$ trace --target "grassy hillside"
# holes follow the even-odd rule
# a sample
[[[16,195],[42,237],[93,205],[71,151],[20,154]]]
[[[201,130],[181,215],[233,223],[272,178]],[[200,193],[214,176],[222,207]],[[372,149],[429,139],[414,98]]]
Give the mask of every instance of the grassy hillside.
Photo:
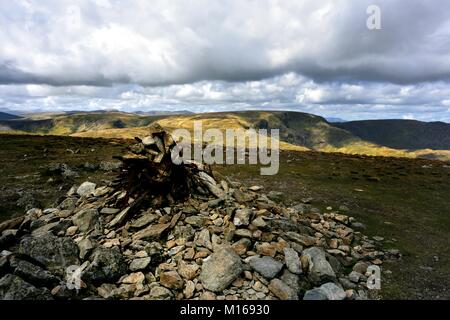
[[[3,112],[0,112],[0,120],[8,120],[19,119],[20,117],[15,115]]]
[[[363,154],[376,156],[415,157],[450,160],[450,151],[436,149],[432,147],[423,148],[419,150],[407,150],[417,148],[401,147],[393,147],[382,142],[382,140],[396,139],[393,130],[390,135],[380,133],[379,143],[369,139],[362,138],[355,133],[346,129],[347,123],[336,125],[328,122],[322,117],[306,113],[278,111],[248,111],[194,114],[146,116],[138,114],[110,111],[112,112],[82,112],[66,114],[47,114],[47,118],[41,115],[35,115],[31,118],[7,121],[0,121],[0,130],[12,130],[17,133],[24,132],[38,134],[69,135],[81,137],[122,138],[131,138],[144,134],[149,131],[148,125],[155,122],[170,130],[181,128],[192,130],[194,121],[201,120],[204,129],[214,128],[222,130],[233,129],[280,129],[280,147],[285,150],[303,150],[307,149],[328,152],[337,152],[351,154]],[[408,132],[416,130],[407,126],[399,133],[399,140],[415,139],[420,133]],[[427,138],[434,136],[444,142],[436,142],[434,146],[446,146],[445,142],[450,138],[450,134],[442,129],[440,135],[427,134]],[[357,124],[350,123],[351,128]]]
[[[389,147],[399,149],[411,149],[415,150],[420,149],[450,150],[450,124],[439,122],[423,122],[412,120],[370,120],[366,121],[356,121],[333,124],[350,132],[364,140],[383,145]]]

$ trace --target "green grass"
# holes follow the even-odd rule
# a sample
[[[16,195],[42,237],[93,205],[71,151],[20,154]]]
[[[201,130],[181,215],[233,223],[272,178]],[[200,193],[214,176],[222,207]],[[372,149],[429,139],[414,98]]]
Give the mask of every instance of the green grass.
[[[450,254],[448,248],[450,241],[450,169],[444,167],[444,163],[417,159],[352,156],[340,154],[311,152],[290,153],[282,153],[279,175],[272,177],[259,177],[257,167],[243,166],[217,167],[218,171],[247,183],[264,185],[267,190],[275,190],[284,192],[288,202],[293,204],[306,197],[314,197],[313,205],[323,210],[329,205],[336,209],[341,205],[346,205],[350,210],[349,214],[368,226],[364,233],[370,236],[380,235],[386,239],[385,248],[399,248],[404,256],[401,261],[384,265],[384,270],[391,270],[392,274],[383,274],[383,297],[389,299],[428,298],[450,298],[449,286],[450,282]],[[434,165],[431,169],[422,167],[430,164]],[[436,263],[434,259],[436,255],[440,259]],[[432,270],[423,269],[431,266]]]

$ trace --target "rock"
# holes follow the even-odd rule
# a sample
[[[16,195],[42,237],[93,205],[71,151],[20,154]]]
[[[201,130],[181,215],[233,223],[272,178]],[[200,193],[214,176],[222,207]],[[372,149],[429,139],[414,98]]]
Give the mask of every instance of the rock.
[[[253,235],[251,231],[247,229],[238,229],[234,231],[234,235],[237,237],[242,238],[252,238]]]
[[[287,267],[289,271],[295,274],[301,274],[302,272],[299,255],[298,254],[294,249],[285,247],[287,248],[283,249],[285,257],[285,262]]]
[[[284,265],[280,262],[268,256],[263,256],[262,258],[256,257],[252,258],[249,263],[252,268],[253,269],[264,277],[268,279],[271,279],[275,277],[281,270],[283,266]]]
[[[14,269],[14,274],[20,277],[26,281],[36,286],[40,287],[45,286],[50,287],[54,286],[60,282],[60,279],[52,274],[48,271],[41,268],[27,261],[14,259],[11,263],[11,265]]]
[[[195,231],[191,225],[187,225],[185,226],[176,226],[174,229],[173,234],[175,238],[180,239],[184,239],[187,241],[189,241],[193,239],[195,235]]]
[[[210,234],[208,229],[203,229],[201,232],[197,233],[195,238],[194,242],[197,246],[201,246],[207,248],[211,250],[213,249],[212,243],[210,239]]]
[[[98,295],[105,299],[110,299],[114,296],[114,292],[117,288],[116,285],[112,284],[110,284],[104,283],[106,284],[102,284],[99,288],[98,286],[97,291]]]
[[[22,216],[20,217],[14,218],[0,223],[0,233],[1,233],[5,230],[12,229],[16,229],[21,225],[25,218],[26,217]]]
[[[116,213],[120,212],[120,209],[114,208],[110,208],[106,207],[101,209],[100,214],[109,215],[118,214]]]
[[[199,228],[203,227],[208,219],[207,217],[201,216],[190,216],[185,219],[185,221],[186,223],[198,228]]]
[[[82,210],[75,215],[72,219],[73,224],[79,228],[77,229],[81,232],[87,232],[91,230],[91,229],[98,228],[99,222],[99,218],[98,211],[95,209],[85,209],[87,210]]]
[[[261,217],[257,217],[259,218],[254,219],[251,224],[258,228],[264,228],[268,225],[267,224],[263,218]]]
[[[289,231],[290,232],[286,232],[286,237],[290,240],[295,242],[303,246],[305,246],[307,247],[315,245],[316,241],[316,238],[307,235],[301,234],[299,234],[295,232]]]
[[[261,190],[264,188],[261,186],[254,185],[256,186],[252,186],[248,188],[250,190],[256,192]]]
[[[173,298],[173,296],[172,292],[168,289],[161,286],[153,286],[150,291],[149,298],[153,300],[169,300]]]
[[[50,233],[36,237],[24,237],[20,243],[19,250],[20,253],[30,257],[44,266],[48,271],[55,272],[60,275],[66,274],[65,273],[66,268],[72,265],[78,265],[79,263],[78,257],[79,253],[78,247],[72,239],[67,237],[59,238]]]
[[[94,249],[94,245],[90,239],[89,238],[85,238],[78,242],[79,252],[79,256],[82,260],[83,259],[89,254],[92,249]]]
[[[303,298],[303,300],[328,300],[327,296],[324,291],[320,288],[314,288],[314,289],[307,291],[306,292]]]
[[[325,254],[322,249],[317,247],[313,247],[304,250],[301,258],[302,266],[307,267],[308,273],[308,279],[313,283],[319,285],[326,281],[335,280],[336,276],[330,264],[327,260]]]
[[[142,258],[138,258],[133,260],[130,265],[130,271],[134,272],[135,271],[143,270],[147,268],[149,266],[151,259],[150,257],[146,257]]]
[[[280,275],[280,280],[281,280],[293,289],[299,296],[303,296],[305,292],[311,288],[310,284],[305,277],[297,275],[292,273],[288,270],[283,270],[281,277]]]
[[[239,255],[244,255],[250,247],[252,243],[250,242],[252,241],[247,238],[243,238],[238,241],[234,243],[233,243],[232,247],[235,252]]]
[[[124,209],[119,213],[109,222],[108,227],[109,228],[115,227],[121,225],[125,220],[126,219],[131,208],[131,206],[128,207]]]
[[[159,224],[151,225],[148,227],[136,233],[132,236],[133,240],[138,240],[143,239],[150,241],[159,239],[163,233],[170,226],[169,222],[165,224]]]
[[[69,227],[66,231],[66,236],[71,236],[75,235],[79,228],[78,226],[73,226]]]
[[[11,274],[7,274],[2,278],[0,280],[0,300],[53,300],[52,296],[49,290],[45,288],[37,288],[19,277]]]
[[[185,298],[188,299],[192,298],[194,296],[195,288],[195,283],[192,281],[187,281],[186,284],[185,289],[184,287],[183,293]]]
[[[354,283],[358,283],[363,276],[361,273],[354,271],[352,271],[349,275],[349,277],[348,275],[350,281]]]
[[[140,228],[144,227],[158,219],[158,215],[154,214],[146,213],[136,220],[131,223],[131,227],[134,228]]]
[[[175,271],[167,271],[169,272],[164,272],[160,274],[160,284],[167,288],[177,290],[182,288],[184,283],[182,279],[179,274]]]
[[[145,275],[141,272],[134,272],[136,273],[132,273],[123,278],[121,282],[124,284],[140,284],[144,282],[145,280]]]
[[[343,300],[347,297],[345,291],[334,283],[330,282],[330,283],[323,284],[320,288],[320,290],[324,293],[328,300]]]
[[[200,267],[196,264],[194,263],[190,264],[184,261],[185,260],[180,260],[178,264],[178,272],[181,276],[182,277],[188,280],[191,280],[195,278]]]
[[[281,300],[298,300],[298,296],[294,289],[289,286],[281,280],[279,279],[272,279],[269,284],[268,288],[275,296]]]
[[[111,248],[97,247],[91,256],[91,265],[87,268],[83,274],[83,278],[94,283],[113,282],[120,278],[122,275],[126,274],[128,270],[127,265],[120,251],[116,248]]]
[[[71,211],[75,209],[78,201],[78,199],[74,197],[68,197],[59,204],[58,208],[61,210],[69,210]]]
[[[257,245],[256,247],[257,253],[261,255],[273,257],[275,256],[277,252],[277,248],[275,245],[265,242],[262,243]]]
[[[210,192],[218,198],[223,198],[227,195],[225,193],[219,186],[212,177],[205,172],[204,171],[200,171],[198,175],[198,176],[202,182],[202,183],[206,185]]]
[[[239,257],[230,246],[226,246],[217,247],[215,251],[208,259],[204,260],[200,277],[201,282],[206,289],[215,292],[220,292],[227,288],[243,271],[243,266]]]
[[[91,182],[83,182],[78,188],[76,192],[81,197],[86,197],[90,196],[94,193],[96,186],[96,184]]]
[[[364,262],[358,262],[354,265],[353,270],[353,271],[357,272],[361,274],[366,274],[368,266],[368,264]]]
[[[250,209],[239,209],[237,210],[236,210],[233,222],[235,226],[245,226],[249,225],[252,214],[252,210]]]

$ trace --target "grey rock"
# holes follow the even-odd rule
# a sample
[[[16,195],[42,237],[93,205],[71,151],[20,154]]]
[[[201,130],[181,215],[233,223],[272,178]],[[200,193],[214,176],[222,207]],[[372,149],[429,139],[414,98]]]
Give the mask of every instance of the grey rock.
[[[195,234],[195,231],[191,225],[187,225],[183,226],[175,226],[173,233],[175,238],[178,239],[186,239],[186,241],[190,241],[194,238]]]
[[[190,216],[185,219],[185,221],[186,223],[198,228],[199,228],[203,227],[208,219],[207,217],[201,216]]]
[[[127,273],[128,269],[127,265],[122,255],[119,250],[115,248],[111,248],[97,247],[91,256],[91,263],[84,273],[83,278],[94,283],[113,282],[115,281],[123,275]]]
[[[252,214],[252,210],[250,209],[239,209],[237,210],[236,210],[233,222],[235,226],[245,226],[249,225]]]
[[[79,257],[78,247],[72,239],[67,237],[59,238],[50,233],[44,235],[36,237],[24,237],[20,243],[19,252],[30,257],[41,264],[48,270],[52,272],[55,272],[60,275],[65,274],[66,268],[72,265],[79,265],[78,255]]]
[[[306,291],[305,296],[304,294],[303,300],[328,300],[328,299],[325,293],[319,288],[314,288],[314,289]]]
[[[85,238],[83,239],[77,243],[79,248],[79,256],[82,260],[83,259],[89,254],[92,249],[94,249],[94,243],[89,238]]]
[[[294,249],[286,247],[285,249],[284,247],[285,262],[287,267],[289,271],[295,274],[301,274],[302,272],[299,255],[298,254]]]
[[[7,274],[2,278],[0,280],[0,300],[53,300],[52,296],[49,290],[45,288],[37,288],[19,277],[11,274]]]
[[[74,197],[68,197],[59,204],[58,208],[61,210],[74,210],[78,201],[78,199]]]
[[[353,268],[353,271],[357,272],[361,274],[365,274],[367,272],[368,264],[364,262],[359,262],[355,264]]]
[[[200,280],[206,289],[215,292],[220,292],[228,287],[243,271],[243,266],[239,257],[230,246],[219,246],[213,254],[208,259],[204,260],[200,276]]]
[[[158,219],[158,215],[149,213],[146,213],[137,219],[132,222],[131,225],[132,228],[140,228],[144,227]]]
[[[281,275],[280,278],[283,282],[290,286],[299,296],[303,296],[306,291],[312,288],[310,284],[306,279],[305,277],[297,275],[292,273],[288,270],[284,270]]]
[[[328,300],[343,300],[346,298],[346,294],[344,290],[333,282],[323,284],[320,288],[322,291],[326,296]]]
[[[160,286],[153,286],[150,291],[149,298],[153,300],[169,300],[173,298],[173,293],[168,289],[164,287]]]
[[[120,209],[115,208],[111,208],[105,207],[101,209],[100,213],[105,215],[109,215],[116,214],[121,211],[120,210]]]
[[[77,190],[77,194],[82,197],[86,197],[90,196],[94,193],[96,186],[96,184],[91,182],[88,182],[86,181],[79,186]]]
[[[213,249],[212,243],[210,239],[210,234],[208,230],[209,229],[203,229],[201,232],[197,233],[195,238],[194,243],[198,246],[202,246],[211,250]]]
[[[134,272],[137,271],[146,269],[150,263],[151,259],[150,257],[145,257],[143,258],[138,258],[133,260],[130,265],[130,271]]]
[[[313,283],[318,285],[323,283],[327,281],[334,280],[336,276],[330,264],[327,260],[325,254],[321,248],[315,247],[304,249],[301,260],[303,265],[304,260],[306,262],[308,271],[308,279]]]
[[[95,209],[84,209],[86,210],[82,210],[75,215],[72,219],[73,224],[78,227],[79,232],[87,232],[91,230],[91,229],[98,228],[99,224],[99,215],[97,210]]]
[[[349,275],[348,277],[350,281],[354,283],[358,283],[363,276],[361,273],[354,271],[352,271]]]
[[[41,287],[43,286],[50,287],[54,286],[60,282],[60,279],[52,274],[48,271],[27,261],[15,259],[11,260],[11,267],[14,268],[14,274],[20,277],[30,283],[36,286]]]
[[[275,277],[281,270],[283,266],[284,265],[280,262],[268,256],[263,256],[265,257],[255,257],[251,259],[250,259],[249,263],[252,268],[253,269],[264,277],[268,279],[271,279]]]

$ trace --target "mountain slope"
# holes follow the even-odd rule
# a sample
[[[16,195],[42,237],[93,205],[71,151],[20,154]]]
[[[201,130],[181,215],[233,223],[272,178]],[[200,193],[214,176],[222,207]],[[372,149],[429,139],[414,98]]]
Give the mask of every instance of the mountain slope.
[[[0,130],[6,130],[38,134],[69,135],[84,137],[127,138],[144,135],[150,131],[149,124],[157,123],[171,131],[179,128],[193,130],[194,121],[202,121],[203,129],[215,128],[225,132],[226,129],[280,129],[280,145],[282,149],[291,150],[303,150],[307,149],[326,152],[336,152],[377,156],[409,157],[414,158],[418,157],[450,160],[450,151],[437,149],[450,149],[450,143],[447,144],[450,134],[446,132],[448,124],[444,124],[443,129],[435,130],[434,127],[442,124],[423,124],[432,125],[433,129],[424,132],[419,130],[417,124],[407,126],[403,120],[399,120],[395,125],[388,123],[387,127],[391,126],[403,130],[400,137],[396,137],[395,129],[387,128],[385,130],[377,129],[377,123],[361,127],[361,121],[335,124],[329,122],[322,117],[307,113],[279,111],[252,111],[146,116],[138,114],[112,111],[108,112],[81,112],[50,115],[46,117],[35,115],[31,118],[4,121],[0,121]],[[381,132],[376,136],[377,131],[385,131],[389,133]],[[361,129],[367,127],[371,129],[365,131]],[[408,142],[409,139],[418,140]],[[394,139],[399,139],[396,144]]]
[[[365,121],[354,121],[342,123],[335,123],[334,125],[350,132],[364,140],[383,145],[388,147],[400,149],[410,149],[414,150],[421,149],[450,150],[450,124],[439,122],[424,122],[412,120],[369,120]]]
[[[19,119],[20,117],[15,115],[4,112],[0,112],[0,120],[8,120]]]
[[[22,131],[40,134],[67,135],[78,132],[95,131],[104,129],[119,128],[136,127],[148,125],[155,120],[160,118],[160,116],[143,116],[135,114],[122,112],[80,112],[76,113],[71,113],[34,115],[30,118],[26,118],[8,121],[0,121],[0,127],[12,130]]]

